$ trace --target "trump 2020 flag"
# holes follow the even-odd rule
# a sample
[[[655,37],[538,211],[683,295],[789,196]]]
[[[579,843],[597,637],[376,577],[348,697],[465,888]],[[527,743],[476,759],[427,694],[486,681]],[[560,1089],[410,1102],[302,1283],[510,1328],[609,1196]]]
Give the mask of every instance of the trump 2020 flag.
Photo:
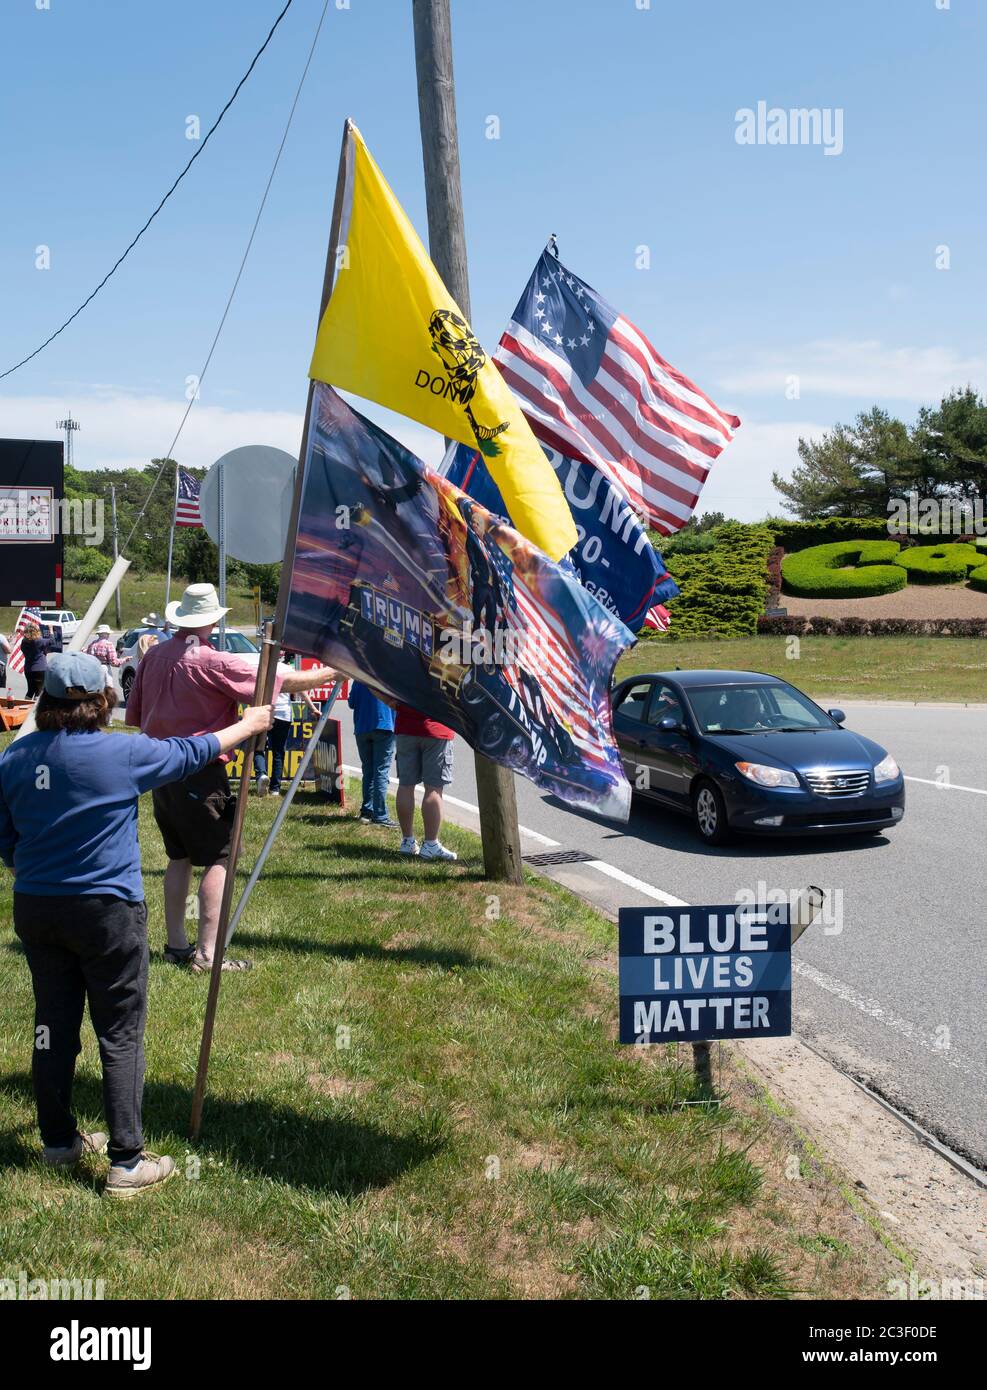
[[[564,563],[570,563],[578,580],[635,634],[645,627],[668,628],[668,614],[661,606],[680,592],[641,522],[623,494],[599,469],[579,460],[570,459],[545,446],[545,452],[560,481],[577,527],[578,541]],[[442,474],[492,512],[512,520],[479,452],[464,445],[453,445],[442,464]]]
[[[439,276],[419,238],[354,125],[348,121],[343,152],[344,175],[339,262],[331,295],[320,324],[309,374],[313,379],[350,391],[414,419],[444,435],[480,449],[506,501],[517,530],[556,560],[576,542],[575,528],[558,483],[516,401]]]
[[[567,456],[594,465],[613,481],[652,528],[666,535],[678,531],[692,515],[711,466],[741,423],[737,417],[721,410],[698,387],[660,357],[648,339],[546,248],[539,260],[494,357],[539,440]]]
[[[626,820],[631,797],[611,728],[610,681],[617,658],[634,640],[629,631],[572,577],[508,525],[435,472],[323,385],[314,389],[302,500],[284,641],[290,649],[315,656],[452,728],[485,756],[525,776],[572,805]]]

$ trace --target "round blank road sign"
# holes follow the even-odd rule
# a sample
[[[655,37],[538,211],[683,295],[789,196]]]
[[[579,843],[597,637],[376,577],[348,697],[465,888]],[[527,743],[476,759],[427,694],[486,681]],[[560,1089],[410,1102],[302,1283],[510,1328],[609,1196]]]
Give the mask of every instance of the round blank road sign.
[[[219,479],[222,471],[225,517],[225,541],[228,554],[247,563],[273,563],[282,561],[290,518],[296,460],[284,450],[269,446],[245,446],[230,451],[215,462],[205,475],[201,485],[200,506],[204,528],[212,540],[219,545]]]

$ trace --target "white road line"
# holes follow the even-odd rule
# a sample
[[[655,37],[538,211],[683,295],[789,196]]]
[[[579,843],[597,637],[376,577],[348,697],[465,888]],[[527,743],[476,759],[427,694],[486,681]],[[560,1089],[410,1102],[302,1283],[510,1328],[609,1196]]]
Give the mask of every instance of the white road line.
[[[519,824],[519,830],[522,834],[535,841],[549,847],[560,847],[560,842]],[[466,801],[445,793],[444,800],[449,803],[457,806],[475,815],[479,815],[479,807]],[[351,775],[362,778],[362,769],[349,765],[344,764],[342,770]],[[389,780],[389,784],[397,785],[398,779],[392,776]]]
[[[937,787],[943,790],[958,790],[987,796],[987,790],[969,787],[956,784],[939,782],[939,781],[907,775],[903,779],[908,782],[914,782]]]
[[[591,860],[586,863],[585,867],[592,868],[643,894],[669,907],[684,907],[690,905],[681,900],[670,895],[603,861],[597,860]]]
[[[850,986],[818,969],[807,962],[793,957],[792,965],[793,971],[862,1013],[916,1044],[926,1051],[936,1054],[950,1066],[972,1077],[977,1073],[937,1044],[936,1039],[922,1032],[918,1026],[894,1013],[872,997],[861,995]]]

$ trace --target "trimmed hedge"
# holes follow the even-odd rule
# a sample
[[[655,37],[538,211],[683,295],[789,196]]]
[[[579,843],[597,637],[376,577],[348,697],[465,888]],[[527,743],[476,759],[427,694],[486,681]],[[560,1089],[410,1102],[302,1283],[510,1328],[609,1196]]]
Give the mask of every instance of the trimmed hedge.
[[[899,543],[891,540],[866,540],[856,539],[815,546],[785,556],[781,565],[785,591],[794,595],[813,598],[843,598],[866,597],[889,594],[904,588],[908,578],[907,572],[895,563],[900,551]]]
[[[959,619],[937,618],[918,619],[804,616],[789,615],[785,616],[762,617],[758,623],[758,634],[771,636],[808,635],[835,636],[930,636],[987,638],[987,618],[971,618]],[[987,567],[984,567],[984,587],[987,588]]]
[[[769,593],[768,560],[774,544],[770,526],[727,522],[708,533],[714,539],[711,546],[698,552],[682,551],[665,555],[668,569],[682,590],[671,606],[672,621],[670,631],[644,640],[671,640],[711,636],[736,637],[754,635]]]
[[[970,587],[980,591],[987,592],[987,563],[971,571],[969,575],[969,581]]]
[[[901,552],[895,563],[907,571],[909,582],[932,584],[945,584],[965,581],[969,571],[977,569],[981,565],[982,557],[973,545],[958,543],[926,546],[915,546]]]
[[[835,517],[809,521],[787,521],[783,519],[773,519],[765,523],[773,527],[775,543],[791,553],[821,544],[841,540],[885,540],[889,538],[887,518],[856,518]]]

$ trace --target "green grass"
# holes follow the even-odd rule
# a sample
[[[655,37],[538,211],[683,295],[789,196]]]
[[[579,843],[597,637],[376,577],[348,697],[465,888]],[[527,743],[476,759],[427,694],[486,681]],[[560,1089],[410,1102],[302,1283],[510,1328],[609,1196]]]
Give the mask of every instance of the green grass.
[[[447,1298],[567,1297],[774,1298],[805,1291],[823,1296],[870,1296],[877,1286],[871,1257],[854,1261],[837,1287],[803,1244],[846,1208],[828,1186],[822,1215],[782,1176],[792,1140],[784,1122],[742,1093],[720,1109],[679,1105],[694,1094],[688,1050],[619,1048],[614,1042],[615,978],[604,958],[614,947],[613,925],[545,879],[513,890],[482,882],[477,838],[448,826],[446,838],[462,855],[454,867],[400,859],[391,834],[360,825],[304,794],[280,838],[233,947],[255,960],[254,972],[224,978],[201,1141],[193,1151],[185,1138],[207,982],[162,963],[161,848],[145,803],[140,815],[152,948],[145,1117],[148,1146],[176,1156],[181,1172],[166,1188],[121,1206],[100,1199],[105,1160],[88,1160],[73,1176],[41,1166],[29,1082],[32,1006],[28,971],[10,925],[10,895],[0,905],[0,1277],[104,1279],[106,1297]],[[97,1052],[87,1025],[75,1100],[83,1126],[101,1123]],[[268,801],[250,807],[246,868],[275,810]],[[831,1238],[846,1238],[842,1217]]]
[[[123,628],[137,625],[142,617],[152,608],[163,615],[166,581],[164,573],[139,576],[128,571],[120,587],[122,624]],[[228,585],[227,601],[231,608],[229,622],[233,625],[255,624],[255,612],[252,591]],[[99,588],[97,583],[65,580],[65,600],[62,606],[75,612],[78,618],[82,617]],[[0,608],[0,632],[9,633],[16,623],[19,608]],[[186,578],[175,576],[172,583],[171,599],[179,599],[187,582]],[[104,620],[112,626],[116,627],[116,613],[112,598],[104,614]]]
[[[812,696],[885,700],[987,702],[987,642],[977,638],[808,636],[795,638],[761,636],[736,640],[643,640],[622,659],[617,668],[617,679],[646,672],[676,669],[732,669],[760,671],[782,677]]]

